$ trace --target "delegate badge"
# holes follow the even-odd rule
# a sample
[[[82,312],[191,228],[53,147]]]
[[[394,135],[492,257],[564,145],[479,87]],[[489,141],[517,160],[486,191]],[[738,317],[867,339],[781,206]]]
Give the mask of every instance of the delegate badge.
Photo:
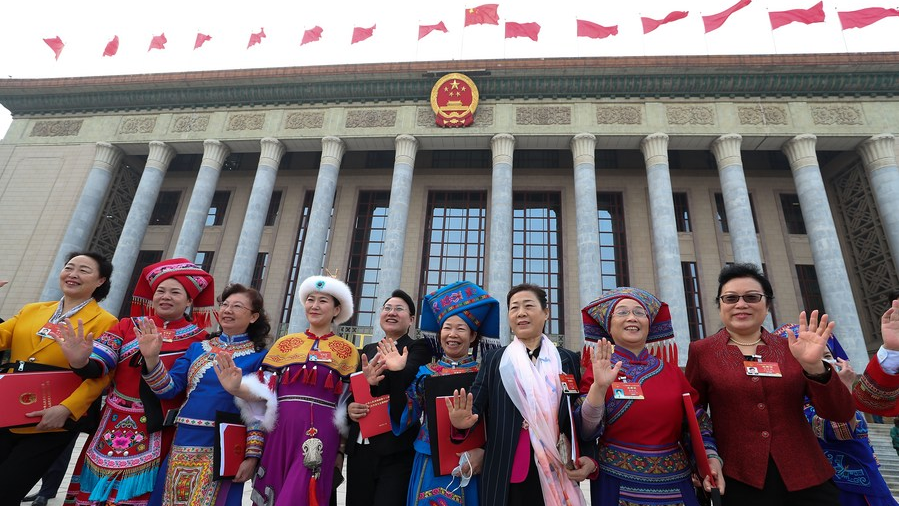
[[[42,338],[47,338],[56,340],[60,338],[61,335],[59,329],[59,325],[55,323],[46,323],[36,334]]]
[[[327,351],[315,350],[310,350],[308,357],[308,361],[315,362],[332,362],[331,352]]]
[[[743,361],[747,376],[774,377],[782,377],[778,362],[769,362]]]
[[[169,343],[174,342],[175,336],[176,334],[174,330],[170,329],[161,329],[157,328],[157,332],[162,338],[163,342]]]
[[[645,398],[640,384],[617,381],[612,383],[613,398],[620,399],[641,400]]]
[[[563,373],[559,375],[562,387],[563,393],[568,394],[580,394],[579,389],[577,383],[573,374],[565,374]]]

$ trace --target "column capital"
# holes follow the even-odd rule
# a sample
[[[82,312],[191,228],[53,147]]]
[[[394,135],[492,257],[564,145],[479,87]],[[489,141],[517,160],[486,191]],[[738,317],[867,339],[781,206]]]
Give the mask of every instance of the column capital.
[[[649,167],[662,163],[668,164],[668,148],[669,136],[664,133],[655,133],[647,136],[641,141],[640,147],[644,157],[646,166]]]
[[[857,150],[861,157],[867,171],[871,171],[885,167],[895,167],[897,163],[895,151],[896,143],[895,137],[890,133],[873,136],[859,144]]]
[[[493,162],[493,165],[500,163],[512,164],[515,143],[515,139],[513,135],[507,133],[495,134],[491,139],[491,146]]]
[[[149,141],[149,153],[146,165],[149,166],[155,166],[163,168],[164,171],[168,166],[176,154],[175,150],[172,147],[161,141]]]
[[[277,169],[286,150],[285,146],[278,138],[266,137],[260,140],[261,151],[260,156],[260,166],[263,162],[263,160],[268,160],[267,164]]]
[[[570,142],[570,148],[573,154],[575,166],[586,163],[595,164],[595,153],[596,139],[595,135],[588,133],[581,133],[574,136]]]
[[[789,140],[782,146],[782,150],[788,159],[792,170],[797,170],[804,167],[811,166],[817,166],[818,162],[815,149],[817,138],[814,134],[800,134]]]
[[[339,166],[346,149],[345,143],[339,137],[333,136],[326,136],[322,138],[322,148],[321,163],[323,164],[327,163],[332,165]]]
[[[414,167],[414,164],[419,144],[418,140],[414,136],[406,134],[400,134],[395,139],[395,163],[404,163]]]
[[[97,142],[96,147],[94,163],[94,167],[113,172],[117,168],[123,157],[123,153],[121,149],[107,142]]]
[[[201,165],[210,167],[216,170],[220,170],[225,160],[230,153],[230,150],[227,145],[216,139],[206,139],[203,144],[204,146],[204,151]]]
[[[742,136],[738,134],[726,134],[719,137],[712,142],[711,149],[716,159],[719,170],[734,165],[742,165],[741,152]]]

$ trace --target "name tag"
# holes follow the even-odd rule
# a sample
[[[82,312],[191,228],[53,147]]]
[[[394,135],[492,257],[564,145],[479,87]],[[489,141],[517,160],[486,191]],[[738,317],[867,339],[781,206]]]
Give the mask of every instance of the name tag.
[[[315,350],[310,350],[308,357],[308,361],[313,362],[332,362],[332,357],[331,352],[327,351]]]
[[[637,383],[633,383],[617,381],[612,383],[612,397],[616,399],[639,400],[645,399],[641,385]]]
[[[577,383],[573,374],[563,374],[565,373],[559,375],[562,387],[563,393],[568,394],[579,394],[579,389]]]
[[[213,348],[212,346],[210,353],[213,359],[219,355],[224,355],[233,356],[233,351],[225,349],[220,347],[214,346]]]
[[[744,366],[747,376],[772,377],[783,377],[779,367],[779,364],[775,362],[766,362],[744,361]]]
[[[169,329],[161,329],[157,328],[157,332],[161,337],[164,342],[170,343],[174,341],[176,333],[175,330]]]
[[[46,323],[36,334],[42,338],[47,338],[57,340],[61,335],[59,329],[59,325],[55,323]]]

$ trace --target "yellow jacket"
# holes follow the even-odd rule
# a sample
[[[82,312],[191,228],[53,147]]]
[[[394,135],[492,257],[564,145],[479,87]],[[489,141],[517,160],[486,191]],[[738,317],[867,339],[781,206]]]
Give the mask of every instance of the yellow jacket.
[[[56,340],[42,337],[36,334],[49,320],[55,312],[58,301],[26,304],[17,315],[0,324],[0,350],[10,349],[11,353],[10,362],[19,361],[68,368],[69,365]],[[71,411],[73,419],[78,420],[102,393],[110,381],[108,375],[101,378],[84,380],[71,396],[60,403]],[[118,321],[114,316],[101,308],[95,301],[91,301],[72,318],[73,322],[83,321],[85,333],[92,332],[95,339]],[[25,434],[38,432],[33,427],[10,429],[16,433]]]

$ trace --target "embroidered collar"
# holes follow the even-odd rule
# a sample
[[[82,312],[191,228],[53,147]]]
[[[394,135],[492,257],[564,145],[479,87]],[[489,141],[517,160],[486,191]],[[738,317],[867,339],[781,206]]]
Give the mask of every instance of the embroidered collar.
[[[475,362],[471,355],[467,355],[460,360],[454,361],[450,359],[444,355],[436,362],[440,365],[446,367],[456,367],[466,365],[470,363]]]
[[[219,339],[223,344],[229,345],[238,344],[249,340],[249,337],[247,333],[242,333],[237,335],[231,336],[227,335],[226,333],[222,332],[219,337]]]
[[[335,336],[334,332],[330,332],[324,335],[320,336],[318,336],[311,332],[311,331],[312,330],[307,328],[305,332],[306,335],[311,338],[317,340],[325,340],[329,338],[330,337]]]

